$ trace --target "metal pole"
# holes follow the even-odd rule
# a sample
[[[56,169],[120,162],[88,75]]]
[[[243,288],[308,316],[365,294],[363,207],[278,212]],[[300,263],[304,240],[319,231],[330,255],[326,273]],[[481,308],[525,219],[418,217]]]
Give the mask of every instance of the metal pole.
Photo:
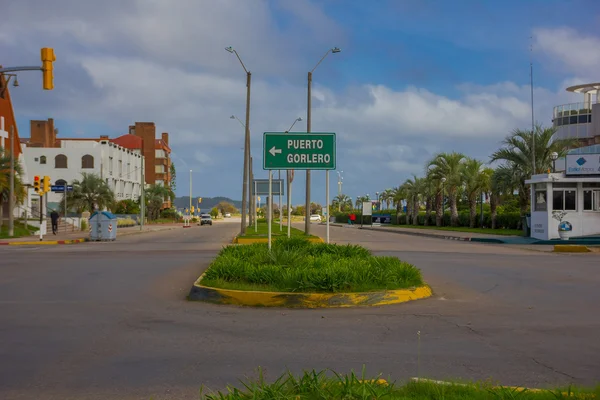
[[[282,230],[282,197],[281,190],[283,185],[281,183],[281,170],[278,170],[279,190],[279,209],[280,229],[280,233]]]
[[[258,208],[256,192],[257,190],[256,181],[254,181],[254,191],[255,195],[253,201],[253,210],[252,210],[254,214],[254,222],[255,232],[257,232],[257,206]]]
[[[189,205],[190,217],[191,219],[192,201],[192,170],[190,169],[190,177],[189,194]]]
[[[530,84],[531,90],[531,115],[532,137],[532,159],[533,171],[532,175],[536,175],[536,168],[535,145],[535,138],[534,115],[534,102],[533,79],[533,70],[532,63],[530,63],[530,76],[531,80]]]
[[[67,212],[67,183],[65,180],[64,193],[64,207],[65,229],[65,234],[67,231],[67,226],[66,222]]]
[[[291,194],[292,188],[291,175],[288,169],[287,174],[287,181],[288,185],[287,198],[287,219],[288,217],[287,226],[287,235],[289,239],[291,236]]]
[[[249,193],[248,204],[248,210],[249,226],[253,226],[256,215],[255,217],[256,207],[250,205],[255,204],[256,190],[256,186],[255,188],[254,193]],[[251,183],[254,182],[253,165],[253,159],[250,154],[249,161],[250,159],[249,172],[249,190],[252,186]]]
[[[140,205],[140,230],[143,230],[145,217],[145,186],[144,159],[145,159],[143,151],[144,145],[144,141],[142,137],[141,165],[141,178],[140,187],[141,193],[140,200],[141,198]]]
[[[43,195],[40,195],[40,228],[39,233],[40,231],[39,240],[42,241],[43,239],[43,231],[42,233],[43,225],[43,202]]]
[[[272,172],[273,171],[269,170],[269,196],[268,213],[269,217],[268,224],[268,246],[269,250],[271,249],[272,245],[272,225],[271,220],[272,214]]]
[[[10,176],[9,204],[9,232],[8,230],[9,237],[14,237],[14,213],[15,191],[14,187],[15,183],[15,166],[14,162],[15,144],[14,125],[11,125],[10,130],[10,141],[11,145],[10,158],[10,169],[11,167]]]
[[[311,179],[311,172],[308,168],[306,171],[306,187],[305,210],[305,234],[308,235],[310,234],[310,215]],[[311,133],[311,97],[312,75],[312,71],[308,72],[307,87],[307,133]]]
[[[250,105],[251,83],[251,73],[247,71],[247,84],[246,107],[245,137],[244,154],[243,190],[242,193],[242,206],[241,235],[244,235],[246,231],[246,223],[247,225],[246,216],[248,207],[249,193],[249,180],[250,136],[249,126],[250,120]]]
[[[330,204],[329,193],[329,170],[327,170],[326,173],[326,243],[330,244],[330,218],[329,211],[330,207],[329,202]]]

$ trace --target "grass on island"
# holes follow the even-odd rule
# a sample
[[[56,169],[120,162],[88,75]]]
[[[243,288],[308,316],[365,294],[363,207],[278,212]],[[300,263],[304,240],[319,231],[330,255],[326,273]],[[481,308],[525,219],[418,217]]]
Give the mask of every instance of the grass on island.
[[[38,229],[33,226],[29,225],[26,226],[24,223],[15,221],[14,224],[14,236],[8,236],[8,224],[9,223],[5,222],[0,229],[0,239],[17,238],[30,236]]]
[[[441,227],[434,226],[412,225],[386,225],[396,228],[419,229],[423,229],[438,230],[447,231],[462,232],[477,233],[494,235],[513,236],[523,236],[523,230],[509,229],[502,229],[480,228],[458,227],[445,226]]]
[[[241,389],[229,386],[223,391],[205,394],[207,390],[203,387],[200,395],[203,400],[240,400],[245,399],[268,400],[275,399],[321,399],[326,400],[349,399],[424,400],[513,400],[517,400],[600,399],[600,387],[593,389],[583,389],[571,387],[548,390],[534,390],[499,386],[488,383],[456,384],[441,384],[430,381],[410,382],[404,384],[390,383],[378,376],[373,378],[363,375],[358,375],[353,372],[347,375],[326,371],[305,371],[300,377],[287,372],[272,382],[267,382],[261,369],[256,379],[248,379],[241,382]]]
[[[238,237],[249,237],[253,238],[258,237],[268,237],[268,223],[264,220],[257,220],[257,229],[255,232],[255,225],[247,226],[245,235],[241,235]],[[280,229],[280,225],[278,221],[272,223],[271,227],[272,231],[272,237],[280,237],[287,236],[287,225],[283,224],[281,231]],[[293,227],[291,227],[290,235],[296,237],[307,237],[303,231]]]
[[[273,241],[272,250],[268,250],[267,244],[258,244],[225,247],[211,264],[201,281],[202,285],[226,289],[258,291],[316,293],[361,292],[409,288],[424,285],[419,269],[394,257],[375,257],[366,249],[357,245],[313,244],[305,238],[296,237],[288,238],[283,237]]]

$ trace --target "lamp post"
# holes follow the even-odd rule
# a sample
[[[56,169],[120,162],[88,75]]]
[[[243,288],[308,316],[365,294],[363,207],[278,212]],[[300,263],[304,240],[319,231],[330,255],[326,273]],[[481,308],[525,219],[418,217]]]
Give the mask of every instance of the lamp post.
[[[252,184],[253,180],[252,165],[252,159],[251,150],[249,150],[249,176],[248,180],[249,180],[248,186],[249,190],[248,205],[255,203],[254,199],[256,197],[252,195]],[[251,226],[253,223],[253,221],[256,217],[255,210],[255,206],[253,205],[249,207],[248,215],[249,219],[249,225]],[[246,126],[236,115],[231,115],[229,119],[234,119],[238,121],[245,130]],[[244,168],[246,168],[246,164],[244,161]],[[246,149],[244,146],[243,150],[245,151]],[[244,207],[241,208],[244,209]]]
[[[343,179],[342,175],[343,171],[337,171],[338,179],[338,211],[341,212],[341,206],[342,188]]]
[[[441,222],[442,220],[442,226],[444,225],[445,207],[445,186],[446,178],[444,177],[441,178],[442,186],[442,217]]]
[[[292,183],[294,175],[294,170],[286,170],[286,180],[288,189],[287,192],[287,199],[286,203],[287,207],[287,222],[288,224],[287,229],[287,234],[288,238],[291,237],[291,199]],[[296,123],[302,121],[302,117],[297,117],[294,121],[290,127],[287,131],[285,131],[286,134],[290,132]],[[281,193],[279,197],[280,219],[280,232],[282,227],[282,220],[281,197]],[[281,179],[280,172],[281,172],[279,169],[279,179]]]
[[[247,80],[246,84],[247,88],[246,101],[246,115],[245,132],[244,169],[243,176],[242,199],[242,216],[240,233],[243,235],[246,231],[246,213],[248,205],[248,200],[250,196],[249,171],[250,153],[250,132],[249,128],[250,114],[250,104],[251,82],[251,72],[248,71],[245,66],[236,50],[229,46],[224,49],[230,53],[235,54],[246,73]]]
[[[328,50],[311,71],[308,72],[307,87],[307,133],[311,133],[311,97],[312,75],[315,70],[326,57],[331,53],[338,53],[341,51],[337,46]],[[310,235],[310,220],[309,216],[310,212],[311,182],[311,172],[308,168],[306,171],[306,183],[305,216],[305,234]],[[326,188],[328,193],[329,183],[329,170],[326,173]],[[330,221],[328,217],[326,221]],[[327,197],[327,202],[330,202]],[[327,212],[328,211],[328,204],[327,207]]]
[[[15,142],[14,125],[11,125],[10,130],[10,167],[9,190],[9,222],[8,233],[9,237],[14,237],[14,214],[15,192],[15,169],[14,165],[15,161]],[[0,79],[5,80],[5,88],[9,83],[11,78],[14,77],[15,79],[13,83],[14,88],[19,86],[18,79],[16,74],[12,74],[2,73],[0,75]]]
[[[557,159],[558,159],[558,153],[556,152],[552,152],[550,155],[551,160],[552,158],[553,164],[553,173],[556,172],[555,164]]]
[[[190,219],[191,221],[192,213],[192,192],[192,169],[190,169],[189,174],[190,172],[190,176],[189,195],[189,203]]]

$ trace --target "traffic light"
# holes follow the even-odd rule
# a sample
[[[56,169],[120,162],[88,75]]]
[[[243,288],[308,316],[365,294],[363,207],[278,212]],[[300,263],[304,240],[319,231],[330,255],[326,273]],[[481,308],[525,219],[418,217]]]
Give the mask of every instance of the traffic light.
[[[198,204],[202,203],[202,197],[199,197],[198,200]]]
[[[40,177],[38,176],[34,176],[33,186],[36,193],[40,194],[41,192],[40,188],[41,190],[40,183],[41,185]]]
[[[43,76],[43,90],[51,90],[54,88],[53,81],[53,63],[56,59],[53,48],[42,48],[41,51],[42,68]]]
[[[193,206],[191,206],[191,213],[193,214],[195,211],[195,207]]]
[[[42,185],[43,191],[44,194],[50,192],[51,189],[50,178],[49,176],[44,176]]]

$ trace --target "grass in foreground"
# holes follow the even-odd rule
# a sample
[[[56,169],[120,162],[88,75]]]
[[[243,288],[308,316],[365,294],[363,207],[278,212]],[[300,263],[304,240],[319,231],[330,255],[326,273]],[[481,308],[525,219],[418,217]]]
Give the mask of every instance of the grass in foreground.
[[[246,234],[239,237],[268,237],[268,223],[264,220],[259,220],[257,223],[257,229],[256,233],[254,225],[248,226],[246,230]],[[287,227],[285,223],[283,226],[281,231],[280,226],[278,221],[272,223],[271,227],[272,231],[272,237],[276,237],[287,236]],[[304,231],[291,227],[291,236],[297,236],[306,237]]]
[[[477,233],[494,235],[513,236],[523,236],[523,230],[507,229],[475,228],[463,227],[455,227],[445,226],[441,227],[433,226],[411,225],[388,225],[395,228],[420,229],[440,230],[447,231],[462,232]]]
[[[341,375],[334,372],[327,375],[327,371],[305,371],[302,376],[297,377],[288,372],[271,383],[266,382],[261,370],[257,379],[242,381],[242,388],[227,387],[225,391],[211,394],[201,395],[202,400],[232,400],[253,399],[257,400],[288,399],[321,399],[325,400],[346,399],[370,399],[436,400],[440,399],[449,400],[516,400],[596,399],[600,398],[600,387],[593,389],[568,388],[549,390],[532,390],[493,386],[487,383],[475,384],[450,384],[446,385],[427,382],[410,382],[403,385],[389,384],[377,378],[367,378],[364,373],[360,377],[353,372],[348,375]]]
[[[361,292],[409,288],[424,285],[419,269],[394,257],[375,257],[366,249],[357,245],[314,244],[303,238],[279,238],[273,242],[272,251],[268,250],[267,244],[258,244],[226,247],[222,250],[206,272],[202,281],[203,285],[227,289],[265,291],[314,293]]]
[[[14,238],[25,237],[32,235],[37,228],[29,225],[26,225],[20,222],[15,221],[14,226],[14,236],[10,237],[8,234],[8,223],[3,224],[0,230],[0,239]]]

